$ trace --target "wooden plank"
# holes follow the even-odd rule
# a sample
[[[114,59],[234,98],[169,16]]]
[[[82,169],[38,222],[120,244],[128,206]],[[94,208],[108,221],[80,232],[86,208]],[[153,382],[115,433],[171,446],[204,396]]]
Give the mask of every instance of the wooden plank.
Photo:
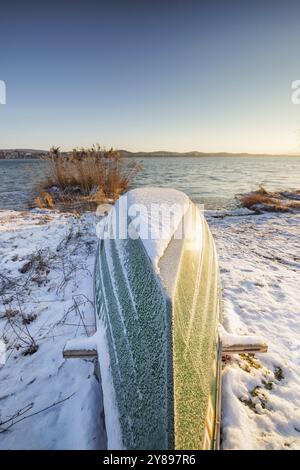
[[[83,349],[64,349],[63,352],[63,357],[66,358],[89,358],[89,359],[98,357],[97,356],[97,352],[96,349],[89,349],[91,350]]]
[[[238,345],[222,346],[222,355],[231,354],[247,353],[251,354],[258,353],[264,353],[268,351],[268,347],[267,345],[262,343],[263,344],[249,345]]]

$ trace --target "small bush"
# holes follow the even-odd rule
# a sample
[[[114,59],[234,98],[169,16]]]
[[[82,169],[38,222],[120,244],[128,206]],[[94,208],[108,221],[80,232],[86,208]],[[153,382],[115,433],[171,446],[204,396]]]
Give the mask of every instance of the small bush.
[[[108,150],[103,149],[99,146],[95,146],[85,149],[75,149],[68,153],[62,153],[59,148],[52,147],[49,154],[45,159],[46,163],[46,178],[39,187],[40,193],[38,197],[35,201],[38,206],[51,208],[58,199],[60,202],[73,200],[84,197],[90,201],[99,202],[108,198],[115,199],[128,189],[139,167],[137,162],[126,160],[119,152],[112,149]]]
[[[43,191],[42,191],[40,195],[36,197],[35,202],[36,205],[40,208],[54,208],[55,204],[52,195],[47,192]]]
[[[270,192],[261,186],[260,185],[259,189],[250,193],[240,195],[239,198],[240,203],[243,207],[260,212],[268,211],[275,212],[287,212],[293,210],[300,210],[300,202],[298,199],[298,191],[293,192],[289,192],[289,198],[284,197],[284,193]]]
[[[261,185],[260,184],[258,190],[256,190],[256,194],[257,193],[261,195],[265,195],[265,196],[269,195],[269,192]]]
[[[257,191],[243,196],[241,196],[240,201],[243,207],[245,207],[249,209],[255,205],[258,204],[266,204],[270,203],[271,199],[269,198]]]

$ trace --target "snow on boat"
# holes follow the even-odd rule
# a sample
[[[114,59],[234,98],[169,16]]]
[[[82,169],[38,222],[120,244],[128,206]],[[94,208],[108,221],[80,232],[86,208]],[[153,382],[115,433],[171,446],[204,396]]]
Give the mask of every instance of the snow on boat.
[[[172,189],[144,188],[130,191],[119,199],[113,208],[103,205],[99,212],[103,217],[98,227],[100,242],[97,250],[94,276],[96,324],[96,333],[89,337],[80,336],[67,341],[63,351],[63,358],[98,359],[101,373],[107,443],[109,449],[219,449],[221,394],[221,355],[267,352],[267,345],[262,337],[230,334],[219,324],[221,297],[217,256],[213,239],[201,211],[184,193]]]
[[[198,207],[183,193],[172,189],[142,188],[130,191],[119,199],[101,225],[102,237],[98,249],[95,270],[95,298],[98,332],[102,332],[98,353],[102,383],[108,444],[108,448],[143,449],[206,449],[217,448],[219,439],[220,379],[220,351],[218,335],[218,325],[220,313],[220,297],[218,264],[215,246],[207,224]]]

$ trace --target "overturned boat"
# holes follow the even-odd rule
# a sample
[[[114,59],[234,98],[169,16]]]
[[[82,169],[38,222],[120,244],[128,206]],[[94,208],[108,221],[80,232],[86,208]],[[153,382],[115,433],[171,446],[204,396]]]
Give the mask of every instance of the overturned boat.
[[[102,233],[98,251],[95,272],[95,295],[97,319],[100,328],[105,330],[106,353],[99,354],[104,400],[109,402],[109,417],[106,413],[106,423],[109,446],[131,449],[207,449],[217,446],[219,431],[218,405],[219,401],[219,352],[217,328],[220,312],[220,293],[218,281],[218,266],[215,246],[206,222],[200,211],[185,194],[175,190],[156,188],[141,188],[129,192],[120,198],[102,225],[102,229],[106,229],[106,236]]]
[[[71,341],[64,351],[64,357],[91,357],[96,353],[100,366],[108,449],[215,449],[219,448],[220,420],[221,354],[265,351],[267,346],[255,337],[235,337],[224,332],[220,335],[221,294],[219,283],[218,261],[213,239],[200,207],[196,206],[184,193],[173,189],[151,188],[141,188],[130,191],[121,197],[99,224],[98,233],[100,240],[97,251],[95,269],[95,301],[97,332],[92,338]]]

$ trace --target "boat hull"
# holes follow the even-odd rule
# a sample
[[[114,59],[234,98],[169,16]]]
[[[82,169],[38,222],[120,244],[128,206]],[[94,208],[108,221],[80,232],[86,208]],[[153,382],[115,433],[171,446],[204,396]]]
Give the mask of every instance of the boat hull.
[[[196,207],[191,203],[192,220],[197,219],[195,229],[201,233],[200,243],[193,243],[188,237],[177,241],[174,236],[159,264],[159,273],[154,268],[141,239],[109,239],[101,240],[98,247],[95,270],[95,302],[98,327],[103,333],[104,352],[99,357],[104,399],[106,428],[109,448],[143,449],[157,450],[170,449],[210,449],[218,447],[220,395],[220,355],[217,329],[220,313],[220,296],[218,262],[214,243],[206,222]]]

